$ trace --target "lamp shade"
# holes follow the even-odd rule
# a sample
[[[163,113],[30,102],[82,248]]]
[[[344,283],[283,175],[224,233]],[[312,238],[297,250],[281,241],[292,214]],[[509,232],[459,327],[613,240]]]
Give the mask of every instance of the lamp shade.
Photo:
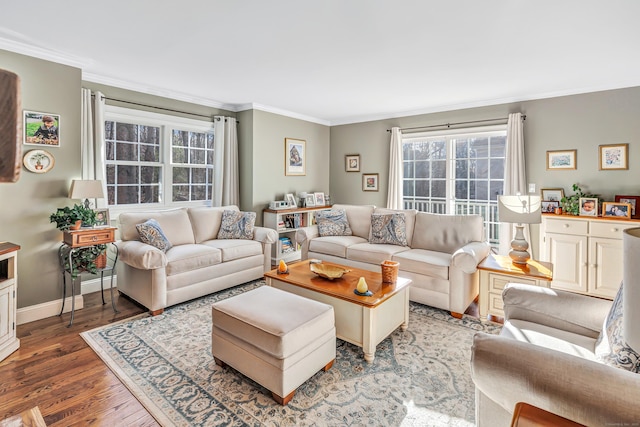
[[[69,198],[74,199],[94,199],[98,198],[100,199],[105,197],[103,188],[101,180],[73,180],[71,185],[69,194]]]
[[[534,224],[541,223],[541,197],[534,195],[515,195],[513,196],[500,196],[498,200],[498,210],[499,220],[502,222],[522,224]]]
[[[636,305],[640,299],[640,228],[623,229],[623,306],[622,310],[623,314],[623,323],[622,332],[627,344],[637,352],[640,351],[640,312]]]

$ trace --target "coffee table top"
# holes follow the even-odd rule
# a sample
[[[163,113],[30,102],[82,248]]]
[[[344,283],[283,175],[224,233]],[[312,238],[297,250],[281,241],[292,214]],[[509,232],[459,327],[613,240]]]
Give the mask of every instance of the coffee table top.
[[[323,264],[339,266],[351,270],[338,279],[329,280],[318,276],[309,269],[309,260],[288,264],[289,274],[278,274],[276,269],[265,273],[265,277],[284,282],[368,307],[376,307],[412,283],[410,279],[399,277],[395,284],[383,283],[381,273],[356,268],[323,261]],[[373,296],[357,296],[354,291],[360,277],[364,277]]]

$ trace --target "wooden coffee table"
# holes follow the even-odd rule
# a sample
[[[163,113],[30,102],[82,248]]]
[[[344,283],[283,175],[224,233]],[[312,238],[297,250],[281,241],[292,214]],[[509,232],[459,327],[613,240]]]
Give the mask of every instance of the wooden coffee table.
[[[339,279],[329,280],[318,276],[310,271],[308,260],[289,264],[289,274],[278,274],[276,269],[265,274],[267,285],[334,306],[336,325],[336,337],[363,348],[365,360],[370,363],[374,360],[377,345],[400,326],[403,331],[408,328],[409,314],[409,292],[411,280],[399,277],[395,284],[382,283],[381,273],[345,266],[341,266],[351,270]],[[355,295],[354,290],[360,277],[364,277],[373,295],[368,297]],[[340,265],[327,262],[323,264]]]

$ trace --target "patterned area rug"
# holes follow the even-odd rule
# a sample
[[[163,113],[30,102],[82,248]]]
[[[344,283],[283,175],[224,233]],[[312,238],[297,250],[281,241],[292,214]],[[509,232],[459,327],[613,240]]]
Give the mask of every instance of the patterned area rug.
[[[292,401],[285,407],[276,404],[267,390],[228,367],[222,368],[216,365],[211,354],[211,303],[264,285],[264,281],[256,281],[167,309],[162,315],[154,317],[144,315],[82,333],[84,339],[163,426],[349,426],[353,425],[418,426],[474,426],[474,388],[470,375],[470,350],[473,335],[478,331],[499,333],[499,325],[466,316],[462,319],[452,318],[447,312],[411,302],[409,327],[406,332],[396,331],[377,346],[374,364],[365,362],[360,348],[338,340],[337,359],[330,371],[320,371],[298,389]]]

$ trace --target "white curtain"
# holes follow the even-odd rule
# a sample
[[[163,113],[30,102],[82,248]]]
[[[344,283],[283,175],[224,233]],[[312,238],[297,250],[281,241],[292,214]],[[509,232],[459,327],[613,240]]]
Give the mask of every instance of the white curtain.
[[[214,116],[214,123],[215,156],[214,177],[213,206],[239,205],[240,201],[239,196],[239,177],[238,154],[238,146],[236,124],[236,119],[232,117]]]
[[[393,127],[391,131],[390,150],[389,177],[387,203],[387,208],[392,209],[403,209],[403,176],[402,153],[402,133],[399,127]]]
[[[101,180],[103,187],[104,194],[106,195],[106,176],[104,130],[104,113],[105,101],[102,92],[95,92],[93,103],[91,90],[82,88],[81,135],[81,161],[82,179],[89,180]],[[107,199],[98,199],[96,203],[96,207],[103,208],[107,206]]]
[[[508,115],[505,161],[505,178],[503,195],[527,194],[527,188],[525,164],[524,141],[523,122],[521,113],[513,113]],[[514,225],[509,223],[501,223],[500,228],[500,238],[499,253],[505,255],[511,250],[511,244],[514,234]],[[527,242],[531,242],[528,224],[524,224],[524,231]],[[528,248],[533,257],[533,247]]]

